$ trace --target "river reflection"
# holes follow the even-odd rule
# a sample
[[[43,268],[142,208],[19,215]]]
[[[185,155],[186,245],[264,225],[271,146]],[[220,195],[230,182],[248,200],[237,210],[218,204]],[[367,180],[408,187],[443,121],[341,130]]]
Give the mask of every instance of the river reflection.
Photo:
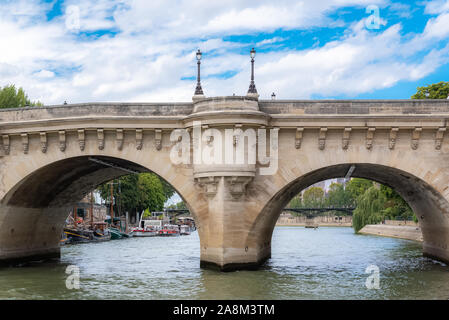
[[[18,268],[0,269],[0,299],[449,299],[449,267],[441,263],[422,257],[421,244],[404,240],[354,234],[352,228],[331,228],[307,229],[300,227],[277,227],[273,235],[272,246],[272,257],[260,270],[223,273],[199,268],[199,238],[196,232],[189,236],[172,238],[133,238],[125,240],[67,246],[62,248],[62,258],[60,262],[36,263]],[[65,284],[67,276],[65,272],[68,264],[80,267],[80,290],[68,290]],[[365,283],[369,274],[364,272],[369,265],[377,265],[380,271],[380,290],[367,290]]]

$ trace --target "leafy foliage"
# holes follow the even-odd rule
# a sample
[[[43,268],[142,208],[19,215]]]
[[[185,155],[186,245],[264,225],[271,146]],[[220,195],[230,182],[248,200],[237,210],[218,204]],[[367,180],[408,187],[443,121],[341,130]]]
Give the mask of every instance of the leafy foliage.
[[[292,199],[287,207],[292,208],[325,208],[340,208],[355,207],[353,214],[353,227],[356,233],[367,224],[373,224],[388,219],[394,220],[396,219],[407,220],[412,218],[416,221],[417,220],[412,210],[397,192],[389,187],[374,182],[370,180],[359,178],[352,178],[345,186],[341,184],[335,183],[331,184],[326,195],[321,188],[313,187],[306,190],[303,195],[299,194]]]
[[[172,209],[181,210],[188,209],[184,201],[181,201],[175,204],[172,204],[167,207],[168,209]]]
[[[415,99],[447,99],[449,95],[449,82],[445,82],[443,81],[438,83],[429,85],[424,87],[419,87],[417,88],[417,92],[410,98]],[[428,97],[427,98],[426,93],[428,93]]]
[[[322,188],[316,187],[311,187],[304,192],[303,197],[303,203],[305,207],[315,207],[313,208],[319,207],[323,207],[324,203],[324,191]]]
[[[380,188],[375,187],[377,186],[372,186],[364,193],[358,197],[357,202],[357,206],[353,214],[353,227],[356,233],[361,229],[368,224],[376,224],[382,221],[383,217],[381,212],[384,208],[384,205],[387,200],[385,194],[381,192]]]
[[[329,188],[329,190],[327,193],[326,202],[326,206],[329,207],[349,207],[353,206],[355,201],[354,200],[351,194],[351,193],[346,190],[345,189],[344,185],[337,183],[332,183]]]
[[[28,106],[44,106],[40,101],[35,102],[31,102],[26,94],[22,88],[16,89],[15,85],[8,85],[0,89],[0,108],[18,108]]]
[[[156,175],[152,173],[143,173],[139,174],[128,175],[113,181],[114,211],[122,213],[127,211],[130,212],[140,212],[147,209],[149,211],[161,211],[170,193],[164,188],[162,180]],[[110,203],[111,201],[111,186],[109,182],[98,187],[101,197],[105,202]]]

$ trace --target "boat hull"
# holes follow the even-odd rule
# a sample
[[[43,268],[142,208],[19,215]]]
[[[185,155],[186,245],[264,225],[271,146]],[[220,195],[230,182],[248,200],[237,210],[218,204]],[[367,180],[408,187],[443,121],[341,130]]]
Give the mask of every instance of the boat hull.
[[[133,231],[132,233],[133,237],[153,237],[158,235],[156,231],[151,232],[149,231]]]

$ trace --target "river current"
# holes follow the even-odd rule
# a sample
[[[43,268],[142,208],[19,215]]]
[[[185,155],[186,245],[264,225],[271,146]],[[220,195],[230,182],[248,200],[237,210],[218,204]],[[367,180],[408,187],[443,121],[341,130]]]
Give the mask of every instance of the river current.
[[[355,235],[352,228],[324,227],[316,229],[308,229],[301,227],[276,227],[272,241],[272,257],[259,271],[243,271],[224,273],[200,268],[199,239],[197,231],[188,236],[169,238],[133,238],[106,242],[63,246],[61,262],[34,263],[18,267],[0,269],[0,299],[218,299],[449,299],[449,266],[422,256],[421,244],[412,241],[365,235]],[[68,275],[66,272],[74,269],[79,270],[79,289],[68,289],[66,285]],[[378,288],[365,284],[373,284],[374,270],[378,270]]]

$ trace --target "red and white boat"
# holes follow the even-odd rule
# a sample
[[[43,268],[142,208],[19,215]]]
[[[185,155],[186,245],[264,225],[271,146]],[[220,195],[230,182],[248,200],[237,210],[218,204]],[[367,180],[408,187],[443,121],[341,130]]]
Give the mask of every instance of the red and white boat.
[[[178,226],[177,225],[173,225],[165,224],[162,229],[158,231],[158,235],[161,236],[178,236],[180,235],[180,231]]]
[[[135,237],[151,237],[156,236],[158,235],[158,231],[157,229],[152,227],[153,226],[147,226],[144,228],[137,227],[132,229],[132,235]]]
[[[132,229],[132,235],[135,237],[149,237],[158,236],[158,233],[161,228],[162,221],[143,218],[143,212],[142,214],[139,222],[139,226]]]

